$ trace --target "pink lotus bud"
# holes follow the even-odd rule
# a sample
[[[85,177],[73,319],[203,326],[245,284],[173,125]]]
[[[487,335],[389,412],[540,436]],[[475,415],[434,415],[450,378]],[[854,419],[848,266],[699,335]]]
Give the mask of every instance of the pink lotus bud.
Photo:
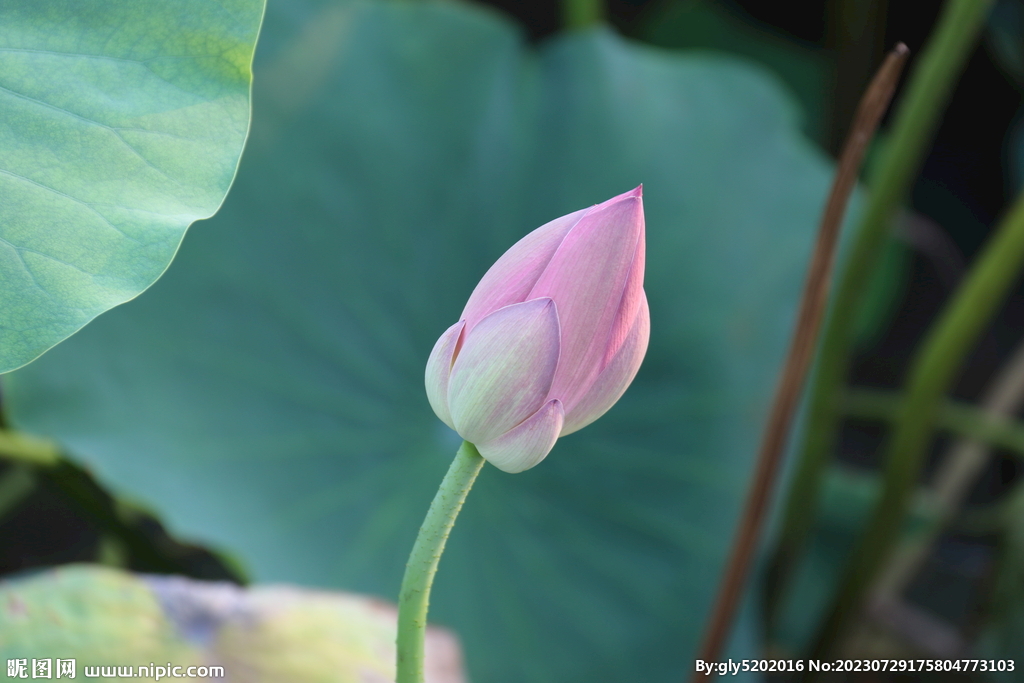
[[[596,420],[619,399],[637,373],[647,348],[649,336],[649,311],[643,287],[645,248],[642,187],[550,222],[520,239],[491,267],[473,291],[459,321],[442,334],[432,350],[426,369],[426,390],[431,406],[440,419],[479,449],[482,456],[505,472],[521,472],[541,462],[559,437],[578,430]]]

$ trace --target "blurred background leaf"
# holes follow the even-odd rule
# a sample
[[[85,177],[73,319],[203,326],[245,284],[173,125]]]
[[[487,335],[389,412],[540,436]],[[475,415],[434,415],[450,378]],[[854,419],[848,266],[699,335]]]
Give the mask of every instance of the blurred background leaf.
[[[690,660],[732,530],[785,344],[830,171],[827,160],[800,135],[796,111],[773,77],[745,62],[707,55],[681,56],[626,41],[603,29],[563,36],[532,49],[512,24],[489,11],[457,3],[293,2],[271,3],[257,60],[253,134],[236,184],[222,212],[189,234],[173,270],[143,297],[111,313],[36,363],[4,378],[6,412],[19,429],[55,437],[118,490],[148,501],[177,533],[236,550],[259,580],[285,580],[394,596],[416,528],[459,441],[430,412],[422,387],[423,364],[436,337],[455,320],[475,282],[508,245],[541,223],[644,183],[647,210],[652,341],[646,362],[631,390],[603,420],[559,443],[544,465],[516,477],[487,468],[469,500],[442,564],[430,615],[462,635],[472,679],[495,681],[675,681],[693,665]],[[749,610],[736,643],[750,656],[757,640]]]
[[[89,0],[73,5],[10,0],[0,5],[0,101],[2,108],[0,179],[0,330],[0,374],[26,364],[106,310],[138,295],[166,270],[188,225],[216,212],[232,182],[249,124],[250,66],[265,0],[189,0],[171,3],[148,0]]]
[[[997,0],[987,21],[986,44],[1001,68],[1019,85],[1024,85],[1024,7],[1019,0]]]
[[[986,47],[1004,74],[1019,88],[1024,87],[1024,4],[1019,0],[998,0],[989,16],[986,35]],[[1012,189],[1016,190],[1024,186],[1024,121],[1018,111],[1017,120],[1007,135],[1006,161]]]
[[[223,666],[225,683],[384,683],[393,679],[396,611],[392,605],[365,596],[325,591],[311,591],[283,585],[242,588],[226,582],[205,582],[176,577],[141,575],[110,568],[78,564],[0,581],[0,659],[51,660],[51,678],[58,678],[54,659],[75,659],[75,678],[86,676],[85,667],[132,667],[147,666],[180,666],[182,678],[190,667]],[[427,665],[426,683],[464,683],[458,642],[444,630],[431,629],[426,637]],[[125,676],[99,676],[96,680],[119,680]],[[153,679],[157,672],[151,669],[145,678]]]
[[[164,616],[158,599],[141,580],[117,570],[84,565],[69,565],[58,569],[0,582],[0,599],[3,605],[3,617],[0,621],[0,657],[6,659],[31,658],[76,658],[76,678],[84,677],[83,666],[171,662],[186,666],[204,664],[200,648],[177,632],[172,622]]]
[[[756,62],[773,72],[783,81],[800,104],[802,128],[812,139],[823,141],[827,139],[831,83],[835,66],[830,54],[808,42],[796,41],[789,37],[755,25],[736,8],[726,3],[703,0],[665,0],[655,3],[639,17],[631,29],[631,34],[652,44],[669,48],[699,49],[741,56]]]

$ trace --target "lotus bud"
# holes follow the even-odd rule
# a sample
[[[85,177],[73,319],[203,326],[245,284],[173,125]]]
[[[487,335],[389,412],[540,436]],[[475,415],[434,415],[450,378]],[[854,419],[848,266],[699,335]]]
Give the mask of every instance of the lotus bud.
[[[645,241],[641,186],[634,190],[547,223],[518,241],[490,268],[473,291],[458,322],[443,333],[434,346],[426,366],[426,388],[429,401],[437,416],[466,440],[474,444],[485,459],[506,472],[519,472],[533,467],[546,457],[558,438],[578,430],[599,418],[620,398],[637,373],[647,348],[649,336],[649,310],[643,286]]]

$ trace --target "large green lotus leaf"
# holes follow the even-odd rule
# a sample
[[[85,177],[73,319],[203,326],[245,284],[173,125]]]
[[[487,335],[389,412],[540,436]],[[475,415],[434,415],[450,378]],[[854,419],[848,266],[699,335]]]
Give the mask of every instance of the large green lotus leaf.
[[[0,374],[28,363],[103,312],[138,295],[161,275],[172,259],[189,224],[216,212],[232,182],[249,124],[250,67],[265,0],[77,0],[73,2],[6,0],[0,4],[0,305]]]
[[[364,596],[332,592],[312,591],[284,585],[241,588],[230,583],[196,581],[178,577],[146,576],[94,565],[69,565],[0,582],[0,660],[23,664],[32,679],[32,661],[48,660],[51,678],[57,678],[57,660],[74,660],[75,678],[87,677],[105,681],[125,678],[109,667],[151,680],[156,676],[175,677],[173,667],[180,666],[177,677],[188,677],[190,667],[222,666],[226,683],[385,683],[394,679],[396,612],[392,606]],[[444,630],[430,629],[426,643],[427,683],[463,683],[458,642]]]
[[[270,6],[257,62],[253,133],[232,194],[217,217],[188,234],[175,268],[143,297],[111,313],[36,363],[4,379],[10,417],[19,428],[57,438],[116,488],[149,501],[177,532],[229,547],[246,559],[257,578],[339,587],[394,598],[414,535],[460,440],[431,413],[423,388],[424,364],[434,341],[456,319],[475,282],[513,241],[547,220],[644,184],[648,237],[647,291],[653,320],[650,352],[633,386],[604,419],[560,441],[541,466],[516,476],[485,468],[460,517],[440,568],[430,616],[461,634],[472,680],[505,683],[675,681],[687,674],[732,533],[771,393],[787,342],[811,241],[830,176],[830,165],[798,134],[792,106],[766,73],[738,60],[676,54],[632,44],[604,29],[565,35],[534,49],[505,19],[460,3],[291,3]]]
[[[826,119],[833,96],[834,65],[821,48],[808,46],[757,24],[750,16],[731,3],[717,2],[694,2],[690,0],[666,0],[650,5],[652,9],[644,13],[636,33],[647,42],[664,47],[710,50],[738,55],[755,60],[778,76],[803,107],[803,128],[812,139],[825,139],[829,133]]]

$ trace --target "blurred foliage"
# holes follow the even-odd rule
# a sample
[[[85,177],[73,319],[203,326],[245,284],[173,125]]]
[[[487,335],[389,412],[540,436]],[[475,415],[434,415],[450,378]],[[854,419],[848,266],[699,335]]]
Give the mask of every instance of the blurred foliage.
[[[986,43],[1000,66],[1019,86],[1024,86],[1024,4],[1019,0],[998,0],[989,17],[987,26]]]
[[[75,659],[76,679],[84,676],[86,667],[182,666],[182,675],[189,666],[223,666],[227,683],[386,683],[394,678],[395,608],[362,596],[281,586],[241,588],[231,584],[137,574],[89,565],[69,565],[50,571],[36,573],[0,582],[0,659],[50,659]],[[450,635],[436,631],[428,634],[428,683],[462,683],[458,647]],[[119,676],[100,676],[96,680],[121,680]]]
[[[22,0],[7,0],[0,7],[0,100],[3,104],[0,173],[0,300],[0,374],[26,364],[106,310],[137,295],[159,277],[173,258],[184,232],[193,221],[211,216],[222,202],[235,173],[249,124],[250,66],[265,0],[187,0],[170,3],[153,0],[88,0],[76,3],[72,13],[63,5]]]
[[[813,537],[796,573],[774,631],[774,645],[792,654],[806,651],[838,584],[839,577],[860,531],[877,501],[881,490],[880,481],[877,474],[837,464],[828,471],[822,487],[820,518]],[[904,534],[911,535],[923,528],[929,518],[928,507],[921,501],[917,501],[904,525]]]
[[[0,659],[76,659],[76,678],[83,678],[85,665],[129,665],[172,662],[185,666],[204,664],[203,656],[197,647],[182,636],[164,614],[158,599],[142,580],[117,570],[86,565],[70,565],[54,570],[0,582]]]
[[[93,561],[127,567],[137,571],[186,574],[194,577],[245,582],[246,572],[232,556],[172,538],[152,512],[130,501],[114,498],[83,468],[63,457],[45,464],[0,460],[0,572],[7,573],[29,568],[72,562]]]
[[[1024,4],[1019,0],[998,0],[989,18],[986,44],[997,63],[1008,77],[1014,82],[1018,89],[1024,88]],[[1018,190],[1024,186],[1024,118],[1019,113],[1017,123],[1007,134],[1006,163],[1012,189]]]
[[[904,243],[896,239],[889,239],[878,266],[871,276],[855,324],[854,334],[857,349],[871,348],[876,345],[887,331],[892,320],[896,313],[910,273],[909,267],[912,253]]]
[[[257,60],[253,132],[236,184],[220,215],[190,231],[174,268],[144,296],[106,315],[39,361],[5,378],[7,409],[13,426],[56,438],[116,488],[148,501],[176,532],[236,550],[259,580],[289,580],[394,596],[412,538],[459,440],[431,414],[422,389],[423,364],[435,339],[454,319],[485,268],[521,235],[545,221],[644,183],[648,224],[648,290],[653,322],[651,349],[634,386],[605,419],[559,443],[542,466],[515,477],[487,468],[465,507],[442,563],[430,616],[461,633],[473,679],[500,682],[675,680],[685,671],[717,580],[785,345],[830,170],[827,161],[799,134],[794,107],[765,72],[733,58],[656,51],[599,30],[557,37],[535,50],[524,43],[517,29],[490,12],[456,3],[293,2],[270,4]],[[749,617],[740,630],[743,652],[753,655],[755,634]]]
[[[632,30],[634,36],[652,44],[669,48],[706,50],[735,55],[748,59],[771,71],[782,80],[799,103],[803,117],[802,126],[807,135],[818,141],[824,141],[828,133],[829,97],[834,67],[832,56],[823,49],[773,32],[754,23],[729,4],[707,0],[661,0],[645,12]]]
[[[1003,520],[1004,531],[1002,535],[999,562],[995,574],[987,611],[988,620],[979,639],[979,655],[990,658],[1015,660],[1017,666],[1013,672],[999,672],[994,675],[995,680],[1010,682],[1024,681],[1024,669],[1018,659],[1024,639],[1024,489],[1018,488],[1008,499],[1003,511]]]

